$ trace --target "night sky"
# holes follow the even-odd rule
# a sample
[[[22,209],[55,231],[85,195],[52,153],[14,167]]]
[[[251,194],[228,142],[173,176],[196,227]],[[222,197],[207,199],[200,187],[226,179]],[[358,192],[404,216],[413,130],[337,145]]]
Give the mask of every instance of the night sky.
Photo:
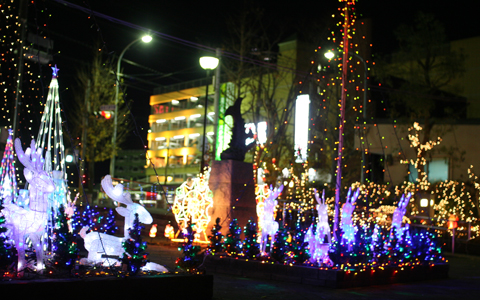
[[[148,100],[156,85],[165,85],[204,77],[205,73],[198,64],[198,58],[206,53],[197,45],[189,46],[184,45],[185,41],[214,48],[221,47],[228,36],[225,19],[235,15],[245,7],[251,7],[248,1],[173,1],[145,0],[139,1],[109,0],[97,0],[93,1],[71,0],[67,2],[101,13],[119,20],[118,24],[67,5],[58,0],[48,0],[36,5],[34,12],[29,14],[29,22],[48,30],[47,34],[55,43],[55,54],[53,63],[60,67],[59,80],[62,93],[61,100],[66,102],[70,99],[76,71],[79,66],[89,61],[95,42],[98,40],[106,53],[119,54],[125,46],[142,34],[138,29],[130,28],[139,26],[150,29],[155,34],[159,33],[167,37],[154,36],[154,41],[147,45],[139,43],[131,47],[123,57],[139,65],[133,66],[125,62],[121,63],[126,73],[140,79],[129,79],[128,97],[134,101],[132,112],[139,121],[144,139],[149,125],[146,121],[149,110]],[[477,34],[478,22],[474,22],[474,14],[473,1],[462,1],[463,6],[453,2],[443,4],[433,1],[403,1],[363,0],[356,4],[357,18],[365,17],[373,19],[373,52],[387,53],[395,49],[396,42],[392,32],[400,24],[412,20],[416,11],[431,12],[445,25],[447,34],[450,39],[466,38]],[[274,22],[273,28],[283,32],[285,37],[312,24],[325,24],[337,10],[340,4],[334,0],[322,1],[294,2],[288,5],[282,5],[277,1],[250,1],[265,8],[265,19]],[[140,142],[131,142],[128,147],[135,148],[142,147]],[[147,84],[141,81],[150,81],[154,84]],[[181,41],[171,41],[172,37]]]

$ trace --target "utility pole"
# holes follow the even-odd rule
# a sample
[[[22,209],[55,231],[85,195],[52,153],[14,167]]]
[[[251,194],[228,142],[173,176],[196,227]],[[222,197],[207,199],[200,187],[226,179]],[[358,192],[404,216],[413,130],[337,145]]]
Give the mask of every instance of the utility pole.
[[[342,167],[343,145],[344,137],[345,115],[345,111],[347,91],[346,87],[347,79],[348,64],[349,34],[350,16],[349,12],[350,8],[350,1],[345,1],[344,17],[343,32],[343,47],[342,70],[342,87],[340,109],[339,137],[338,146],[338,151],[336,175],[335,196],[335,205],[334,228],[334,235],[338,241],[338,232],[339,208],[341,187],[342,173]]]

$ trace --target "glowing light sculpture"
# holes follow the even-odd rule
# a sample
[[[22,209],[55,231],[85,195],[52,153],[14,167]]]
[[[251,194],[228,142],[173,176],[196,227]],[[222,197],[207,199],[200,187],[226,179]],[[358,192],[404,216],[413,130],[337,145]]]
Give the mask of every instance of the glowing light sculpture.
[[[408,193],[406,197],[403,193],[399,202],[398,205],[393,214],[391,230],[390,235],[395,227],[395,231],[398,240],[401,240],[403,235],[404,231],[405,228],[402,228],[402,222],[406,212],[406,208],[409,202],[411,197],[411,193]]]
[[[190,222],[195,225],[196,237],[196,241],[208,242],[206,230],[211,218],[208,211],[213,205],[213,194],[208,185],[208,181],[210,172],[210,167],[204,174],[200,174],[195,178],[186,181],[176,189],[176,195],[172,209],[174,215],[179,228],[179,232],[185,230]]]
[[[279,227],[278,222],[275,221],[274,214],[275,208],[277,204],[276,198],[280,195],[283,190],[283,184],[278,188],[272,189],[272,185],[270,188],[270,192],[268,198],[265,200],[262,220],[262,224],[260,246],[260,251],[262,254],[266,253],[266,245],[267,247],[269,236],[272,240],[272,244],[274,241],[275,233],[277,232]]]
[[[1,162],[0,171],[0,185],[2,201],[6,198],[13,200],[17,197],[17,185],[15,173],[15,159],[13,151],[13,130],[8,128],[9,135],[7,140],[3,157]]]
[[[24,171],[24,175],[27,181],[30,185],[29,202],[29,208],[23,208],[11,202],[5,203],[2,212],[6,219],[5,226],[15,242],[15,246],[18,253],[18,261],[17,268],[18,276],[22,277],[27,266],[25,256],[25,249],[26,245],[25,241],[27,237],[31,240],[36,252],[37,262],[36,269],[41,272],[44,268],[43,256],[44,252],[42,238],[48,217],[47,204],[49,194],[54,191],[54,184],[52,178],[43,169],[44,161],[41,148],[36,149],[35,144],[35,140],[32,140],[29,148],[24,152],[21,145],[21,141],[17,138],[15,141],[15,148],[19,161],[25,166]]]
[[[360,193],[360,189],[357,189],[352,195],[352,190],[353,189],[349,188],[347,195],[346,203],[342,206],[341,223],[341,227],[343,234],[341,240],[341,245],[348,244],[348,250],[351,251],[352,249],[352,244],[355,239],[355,228],[353,224],[352,217],[353,212],[355,207],[355,203]]]
[[[141,205],[133,202],[129,192],[123,192],[123,184],[117,184],[114,188],[110,174],[106,175],[101,182],[102,187],[106,194],[114,201],[124,204],[127,207],[116,207],[117,213],[125,218],[124,227],[124,237],[119,237],[97,232],[91,232],[87,234],[88,227],[84,227],[80,232],[81,237],[84,239],[85,247],[88,252],[88,256],[87,261],[83,261],[84,264],[95,263],[101,263],[104,265],[113,265],[118,263],[117,258],[122,256],[124,252],[122,244],[123,240],[129,238],[129,228],[133,227],[136,213],[138,216],[139,222],[145,224],[151,224],[153,219],[149,212]]]
[[[263,227],[263,221],[264,209],[265,201],[269,196],[271,192],[271,190],[269,189],[267,184],[258,184],[255,189],[256,201],[256,210],[258,222],[257,220],[259,232],[260,231],[261,231]]]
[[[304,239],[309,243],[310,262],[320,264],[329,264],[330,260],[328,256],[328,252],[331,242],[331,236],[330,227],[328,223],[328,207],[325,201],[325,190],[322,194],[322,198],[320,198],[316,189],[314,189],[314,193],[317,203],[316,207],[318,216],[316,227],[316,232],[313,232],[314,224],[310,226]]]
[[[67,207],[67,189],[66,185],[67,179],[65,152],[63,140],[62,122],[59,92],[58,73],[59,70],[56,65],[52,68],[52,76],[45,105],[37,138],[37,147],[45,151],[45,162],[42,168],[50,174],[52,174],[55,187],[55,191],[49,195],[47,212],[48,211],[50,215],[48,219],[47,231],[51,233],[55,226],[55,221],[59,213],[59,206]]]

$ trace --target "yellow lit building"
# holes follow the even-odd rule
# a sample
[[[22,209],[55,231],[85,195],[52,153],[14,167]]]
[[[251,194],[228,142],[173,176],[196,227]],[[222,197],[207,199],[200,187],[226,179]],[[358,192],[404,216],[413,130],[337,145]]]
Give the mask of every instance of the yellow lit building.
[[[181,184],[187,177],[197,175],[200,170],[202,140],[205,114],[205,93],[206,85],[201,80],[189,83],[198,86],[179,90],[176,85],[168,87],[173,91],[151,96],[150,101],[151,113],[149,117],[150,131],[147,138],[149,145],[146,175],[150,182],[157,182],[157,177],[160,184]],[[210,85],[211,94],[208,98],[207,126],[206,130],[207,136],[213,136],[214,107],[213,102],[213,90]],[[183,87],[188,83],[182,83]]]

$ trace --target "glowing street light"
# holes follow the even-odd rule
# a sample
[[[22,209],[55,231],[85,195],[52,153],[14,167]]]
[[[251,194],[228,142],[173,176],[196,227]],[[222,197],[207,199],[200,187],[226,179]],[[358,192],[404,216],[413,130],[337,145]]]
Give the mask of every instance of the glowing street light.
[[[117,63],[116,79],[115,100],[115,109],[113,117],[114,117],[114,130],[112,138],[112,155],[110,163],[110,174],[112,178],[114,178],[115,164],[115,152],[117,135],[118,113],[118,108],[120,76],[120,70],[121,62],[125,53],[131,46],[137,42],[141,41],[145,43],[151,42],[152,38],[150,35],[145,35],[140,38],[136,39],[126,46],[120,54]]]
[[[206,92],[205,99],[204,112],[203,133],[203,137],[204,141],[203,142],[202,153],[201,164],[201,168],[200,172],[203,173],[205,168],[205,152],[206,144],[208,140],[206,137],[207,116],[208,96],[208,84],[209,72],[217,68],[219,61],[219,59],[215,57],[208,56],[204,56],[199,59],[200,64],[202,68],[206,70],[207,74]]]

